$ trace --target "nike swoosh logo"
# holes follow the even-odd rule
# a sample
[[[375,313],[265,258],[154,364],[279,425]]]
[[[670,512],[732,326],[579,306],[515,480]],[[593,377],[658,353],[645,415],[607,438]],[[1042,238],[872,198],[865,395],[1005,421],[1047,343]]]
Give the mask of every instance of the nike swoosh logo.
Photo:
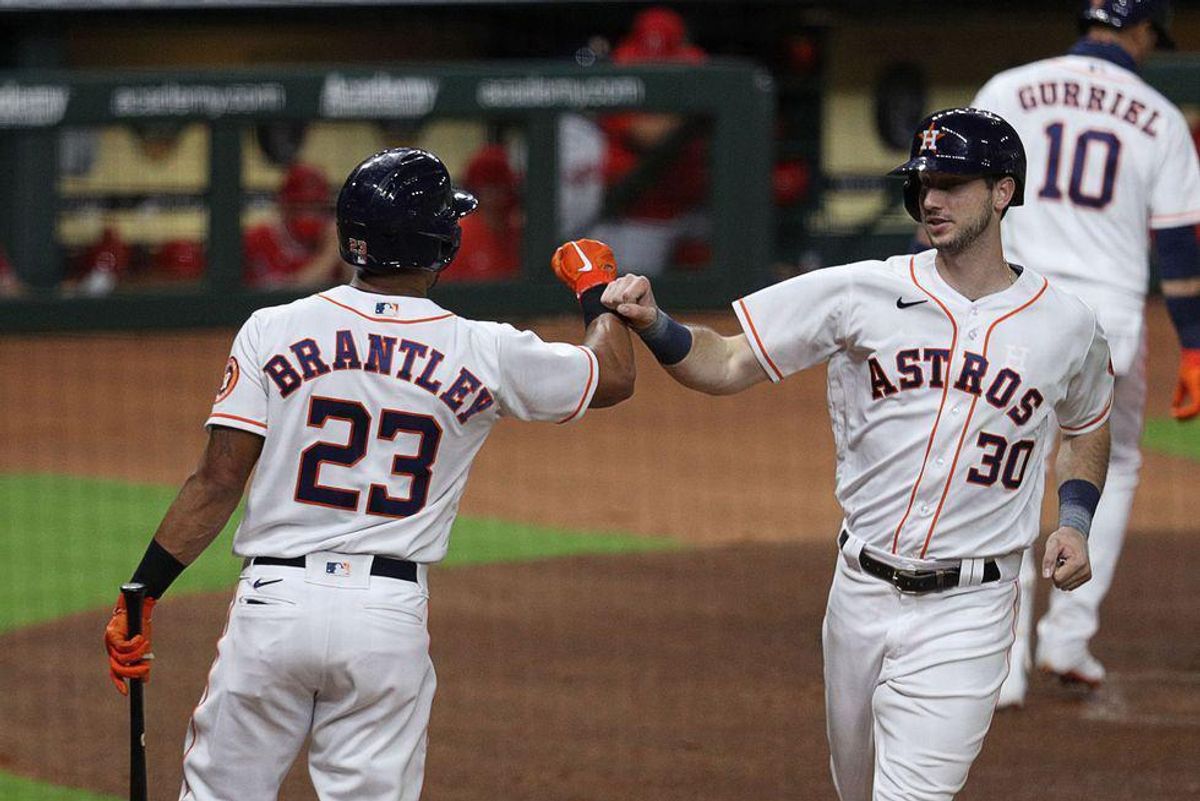
[[[585,272],[593,270],[593,265],[578,245],[578,244],[573,241],[571,241],[572,246],[576,251],[583,263],[583,265],[577,272]]]
[[[254,581],[252,585],[254,589],[258,589],[264,586],[276,583],[282,582],[284,580],[281,578],[269,580],[259,579]]]
[[[896,306],[899,309],[905,309],[910,307],[928,302],[926,299],[909,302],[903,301],[902,297],[897,297]]]

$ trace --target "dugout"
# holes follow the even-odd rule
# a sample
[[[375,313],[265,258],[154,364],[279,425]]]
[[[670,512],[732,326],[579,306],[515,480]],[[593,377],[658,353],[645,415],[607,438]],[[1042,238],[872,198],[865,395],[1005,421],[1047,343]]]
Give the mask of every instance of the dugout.
[[[313,289],[247,285],[242,267],[243,231],[254,222],[283,169],[267,157],[273,135],[303,129],[306,152],[326,173],[333,192],[358,160],[386,146],[425,146],[442,153],[461,183],[469,153],[495,141],[523,162],[521,264],[514,280],[448,285],[440,290],[441,301],[468,315],[536,314],[561,310],[563,297],[548,270],[538,269],[559,242],[621,213],[643,190],[674,168],[671,154],[694,143],[704,157],[708,254],[690,270],[665,272],[662,282],[683,305],[703,305],[709,297],[730,297],[752,285],[770,259],[771,230],[769,133],[773,118],[773,83],[766,73],[746,62],[715,61],[699,67],[591,68],[538,63],[405,67],[390,65],[271,70],[96,73],[24,71],[0,75],[0,170],[13,177],[5,196],[9,256],[30,292],[5,304],[0,327],[10,330],[236,324],[256,308],[310,293]],[[652,152],[588,213],[565,226],[560,161],[572,119],[586,121],[633,110],[640,114],[670,114],[679,121],[662,152]],[[72,259],[95,249],[107,237],[154,252],[179,241],[201,243],[205,265],[176,282],[159,275],[114,292],[62,291]],[[120,258],[115,245],[99,258]]]

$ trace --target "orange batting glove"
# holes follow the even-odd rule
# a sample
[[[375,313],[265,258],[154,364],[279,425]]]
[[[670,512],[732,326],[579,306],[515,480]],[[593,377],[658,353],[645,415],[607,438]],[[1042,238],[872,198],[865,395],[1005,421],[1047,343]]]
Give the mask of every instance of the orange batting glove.
[[[1178,381],[1172,404],[1172,414],[1175,419],[1182,420],[1190,419],[1200,414],[1200,349],[1192,349],[1186,348],[1182,350]]]
[[[137,679],[148,683],[153,654],[149,652],[151,645],[151,614],[156,601],[151,597],[145,597],[143,607],[142,633],[128,639],[128,620],[124,596],[120,596],[105,630],[104,640],[108,654],[111,679],[119,692],[125,696],[128,692],[125,679]]]
[[[565,243],[556,250],[551,261],[551,265],[557,277],[579,297],[587,289],[613,281],[617,276],[616,259],[610,247],[600,241],[588,239],[580,239]]]

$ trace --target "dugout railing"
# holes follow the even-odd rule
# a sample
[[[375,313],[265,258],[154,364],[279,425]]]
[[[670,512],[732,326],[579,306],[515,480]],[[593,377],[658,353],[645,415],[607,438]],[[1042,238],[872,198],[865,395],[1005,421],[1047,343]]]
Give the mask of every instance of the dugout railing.
[[[371,66],[229,71],[85,73],[66,71],[25,71],[0,74],[0,173],[9,177],[0,191],[0,240],[27,289],[20,297],[0,300],[0,331],[217,326],[239,324],[254,309],[308,294],[312,289],[263,290],[246,287],[242,275],[244,133],[247,125],[280,121],[359,120],[418,126],[437,119],[482,118],[520,129],[528,156],[523,172],[524,225],[519,276],[512,281],[438,287],[437,300],[466,315],[508,317],[558,312],[570,307],[545,264],[563,233],[558,223],[559,116],[566,113],[598,115],[629,111],[671,113],[702,121],[707,141],[710,259],[702,270],[666,272],[657,283],[675,307],[711,307],[763,282],[772,255],[773,223],[770,182],[775,94],[770,75],[750,63],[718,60],[705,66],[626,68],[535,63],[413,67]],[[206,173],[201,194],[206,211],[206,267],[200,280],[176,286],[121,289],[96,298],[60,292],[64,269],[59,237],[63,216],[63,131],[91,126],[198,123],[207,126]],[[335,189],[344,175],[330,176]]]

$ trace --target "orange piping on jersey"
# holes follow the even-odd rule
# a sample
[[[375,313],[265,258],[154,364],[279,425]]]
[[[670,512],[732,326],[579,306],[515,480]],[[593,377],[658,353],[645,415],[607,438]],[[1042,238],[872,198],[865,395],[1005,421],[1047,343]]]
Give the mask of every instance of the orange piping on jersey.
[[[950,467],[939,503],[932,520],[919,557],[924,559],[950,488],[972,418],[980,396],[974,396],[960,435],[954,458]],[[1045,292],[1049,285],[1048,280],[1043,277],[1043,285],[1033,297],[1025,303],[995,320],[989,327],[985,337],[982,356],[986,359],[992,333],[1000,323],[1014,316],[1035,303]]]
[[[899,535],[911,512],[917,491],[922,480],[948,393],[952,371],[952,364],[957,344],[957,324],[947,307],[935,296],[921,285],[915,276],[915,257],[910,257],[910,277],[914,284],[940,307],[952,326],[952,338],[949,355],[943,375],[943,392],[935,419],[929,435],[920,471],[911,491],[907,508],[895,530],[892,546],[892,553],[897,554]]]
[[[751,333],[761,352],[778,379],[782,381],[783,377],[781,372],[769,355],[758,333],[751,316],[744,302],[744,299],[739,299],[738,303],[749,326]]]
[[[236,592],[228,607],[226,620],[221,634],[216,643],[217,655],[214,659],[206,679],[206,683],[201,697],[194,708],[192,715],[189,721],[189,731],[191,735],[191,741],[183,756],[182,761],[186,762],[187,757],[195,746],[198,739],[198,732],[195,726],[195,715],[207,699],[213,675],[220,657],[220,645],[227,633],[231,619],[232,612],[237,597]],[[183,780],[186,795],[191,795],[192,791],[188,785],[185,773]]]
[[[1102,411],[1095,417],[1089,421],[1079,426],[1074,427],[1064,426],[1060,426],[1061,431],[1072,432],[1080,431],[1098,422],[1108,414],[1112,404],[1113,399],[1113,395],[1110,391],[1109,399]]]
[[[212,413],[209,417],[218,418],[229,419],[251,424],[260,427],[264,429],[268,428],[267,424],[251,419],[223,413]]]
[[[1020,598],[1021,594],[1019,581],[1013,582],[1014,586],[1013,617],[1013,622],[1011,627],[1011,631],[1013,635],[1013,641],[1015,642],[1017,635],[1017,626],[1020,609]],[[1006,652],[1006,666],[1011,671],[1011,658],[1012,648],[1010,647]],[[1000,697],[997,696],[997,703]],[[1020,669],[1024,670],[1023,665]]]
[[[432,317],[412,319],[405,320],[374,316],[366,314],[352,307],[332,299],[320,293],[318,297],[368,320],[376,322],[395,324],[414,324],[431,322],[450,318],[456,315],[448,312],[442,315]]]
[[[1200,217],[1200,209],[1164,215],[1152,215],[1150,218],[1150,223],[1166,221],[1172,221],[1182,219],[1194,219]]]
[[[589,372],[587,382],[582,397],[573,412],[558,422],[565,423],[575,418],[581,411],[585,402],[588,398],[596,370],[594,363],[595,357],[589,349],[576,345],[580,350],[584,352],[588,362]]]

